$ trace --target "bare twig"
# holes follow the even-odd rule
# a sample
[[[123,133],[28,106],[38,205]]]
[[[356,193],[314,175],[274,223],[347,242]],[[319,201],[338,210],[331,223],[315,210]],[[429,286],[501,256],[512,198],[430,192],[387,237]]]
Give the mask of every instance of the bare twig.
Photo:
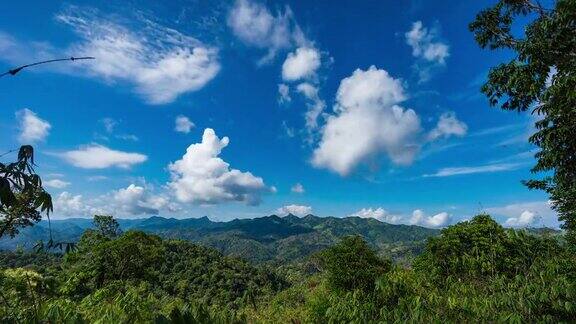
[[[71,57],[67,58],[55,59],[50,60],[42,61],[24,65],[15,68],[1,74],[0,73],[0,78],[6,75],[10,75],[14,76],[22,70],[29,67],[50,63],[63,61],[67,61],[86,60],[95,59],[95,57]]]

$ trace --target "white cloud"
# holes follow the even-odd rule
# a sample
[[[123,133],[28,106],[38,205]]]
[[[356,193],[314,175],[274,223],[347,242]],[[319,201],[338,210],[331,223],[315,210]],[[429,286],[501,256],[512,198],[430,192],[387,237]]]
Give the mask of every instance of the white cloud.
[[[350,215],[350,216],[354,217],[369,218],[373,218],[383,222],[394,224],[399,224],[403,222],[404,218],[400,215],[395,215],[390,213],[382,208],[364,208],[360,210]]]
[[[291,48],[294,44],[304,44],[307,42],[299,27],[294,21],[291,9],[287,6],[283,12],[279,10],[275,16],[262,4],[251,0],[237,0],[229,13],[227,22],[233,33],[243,42],[248,45],[268,50],[267,55],[259,62],[263,63],[267,62],[274,58],[279,50]]]
[[[417,140],[421,131],[420,120],[416,113],[411,109],[405,109],[399,105],[406,97],[401,80],[392,78],[386,71],[373,66],[366,70],[356,70],[353,75],[341,81],[337,94],[334,110],[335,114],[328,117],[326,124],[322,130],[322,139],[313,154],[312,162],[314,166],[330,169],[342,175],[347,175],[357,166],[382,152],[386,153],[393,163],[403,165],[410,164],[419,150],[420,146]]]
[[[132,84],[137,92],[150,104],[165,104],[171,102],[184,93],[198,90],[215,77],[220,69],[217,49],[205,45],[193,38],[149,21],[141,21],[142,25],[130,29],[116,22],[100,17],[97,11],[85,8],[70,7],[67,11],[57,16],[57,20],[70,26],[83,40],[71,45],[68,52],[77,56],[93,56],[97,59],[81,65],[81,71],[99,77],[108,82],[122,81]]]
[[[47,70],[74,75],[96,77],[109,84],[124,83],[133,87],[135,92],[151,104],[164,104],[172,102],[183,94],[201,89],[218,74],[220,67],[217,48],[203,44],[194,38],[136,15],[137,19],[104,17],[100,12],[91,8],[70,6],[56,17],[57,21],[70,26],[80,39],[62,48],[57,48],[48,43],[35,41],[28,42],[20,41],[5,33],[0,32],[0,58],[13,63],[24,61],[37,61],[62,56],[62,53],[69,56],[94,56],[95,60],[74,62],[73,64],[57,64],[42,66],[34,70]]]
[[[58,189],[62,189],[65,188],[70,185],[70,182],[68,182],[58,179],[51,179],[49,180],[43,181],[43,185],[47,187]]]
[[[279,103],[288,103],[291,101],[290,90],[289,86],[285,84],[279,84],[278,87],[279,99]]]
[[[304,186],[300,183],[296,183],[291,189],[291,192],[296,193],[297,193],[301,194],[305,192]]]
[[[175,122],[175,131],[188,134],[191,130],[191,129],[195,127],[195,125],[188,117],[181,115],[180,115],[176,117]]]
[[[437,30],[433,29],[429,30],[423,26],[422,21],[417,21],[412,24],[412,29],[405,34],[407,44],[412,47],[412,53],[414,57],[421,58],[427,61],[445,65],[445,61],[449,56],[449,46],[438,40]]]
[[[54,204],[54,212],[56,216],[62,215],[69,216],[73,215],[80,212],[85,205],[82,201],[82,195],[73,195],[65,191],[58,195],[54,201],[53,206]]]
[[[305,114],[305,120],[307,130],[310,132],[318,127],[318,119],[321,114],[327,105],[325,103],[319,96],[317,87],[309,83],[302,83],[297,86],[297,91],[305,96],[308,102],[307,104],[308,108]]]
[[[411,216],[391,213],[382,208],[364,208],[350,215],[351,217],[372,218],[376,219],[382,222],[393,224],[401,224],[416,225],[431,228],[437,228],[447,226],[450,222],[451,218],[449,214],[445,212],[442,212],[432,216],[427,216],[421,209],[414,210]]]
[[[231,169],[228,163],[218,157],[221,152],[229,143],[228,137],[218,138],[213,129],[207,128],[204,132],[201,143],[190,145],[182,159],[170,164],[169,168],[172,180],[168,185],[173,191],[177,199],[182,202],[202,204],[215,204],[223,202],[234,201],[244,202],[249,205],[256,205],[260,203],[262,194],[271,191],[264,183],[263,179],[255,176],[249,172],[242,172],[236,169]]]
[[[235,35],[247,45],[268,50],[268,54],[260,60],[260,64],[268,62],[274,58],[280,50],[291,51],[287,56],[282,66],[282,79],[286,82],[291,82],[303,80],[307,82],[298,86],[296,90],[306,98],[308,108],[305,116],[306,120],[307,142],[311,143],[313,139],[312,132],[318,127],[317,122],[318,117],[325,108],[325,102],[318,96],[318,77],[317,73],[322,63],[322,56],[319,50],[315,48],[314,44],[306,38],[293,16],[290,7],[286,6],[284,10],[278,10],[275,15],[262,3],[250,0],[237,0],[228,15],[228,24]],[[290,89],[288,84],[278,84],[279,104],[291,102]]]
[[[521,228],[522,227],[527,227],[535,225],[539,221],[539,217],[533,212],[526,210],[525,210],[517,217],[511,217],[506,220],[504,224],[505,226]]]
[[[411,30],[405,33],[406,42],[412,49],[412,55],[418,59],[414,67],[419,73],[420,82],[424,82],[429,80],[434,69],[445,65],[446,60],[449,56],[449,46],[439,40],[438,31],[434,28],[429,30],[423,26],[421,20],[413,23]]]
[[[428,135],[428,139],[432,141],[441,138],[447,138],[453,135],[456,136],[462,136],[466,135],[468,129],[467,125],[463,122],[457,119],[456,114],[452,112],[448,112],[442,114],[439,119],[436,127],[430,131]]]
[[[312,213],[312,206],[296,205],[292,204],[292,205],[283,206],[283,207],[277,209],[276,213],[282,216],[289,215],[287,214],[292,214],[296,216],[302,217]]]
[[[412,225],[417,225],[425,227],[435,228],[439,228],[448,225],[451,219],[449,214],[445,212],[442,212],[432,216],[427,216],[423,211],[418,209],[418,210],[413,211],[412,217],[410,219],[409,223]]]
[[[117,217],[159,214],[161,211],[174,212],[179,210],[179,206],[170,200],[168,197],[161,194],[154,194],[151,189],[133,184],[130,184],[128,187],[115,190],[91,199],[86,199],[81,195],[74,195],[68,192],[63,192],[57,196],[54,202],[54,213],[55,217],[72,216],[77,217],[82,216],[89,217],[98,214],[106,214],[113,215]]]
[[[65,216],[70,217],[91,216],[95,214],[101,214],[99,210],[90,206],[84,200],[82,195],[74,195],[68,192],[64,191],[57,196],[53,203],[54,209],[53,215],[57,218]]]
[[[440,169],[440,170],[433,174],[427,174],[423,177],[446,177],[451,176],[472,174],[483,173],[489,173],[506,171],[515,170],[521,167],[523,164],[513,163],[498,163],[496,164],[491,164],[478,166],[464,167],[452,167]]]
[[[36,113],[28,109],[23,109],[16,112],[16,116],[19,122],[19,128],[20,132],[19,137],[19,141],[23,143],[32,143],[45,140],[46,136],[47,137],[52,126],[49,122],[38,117]]]
[[[160,210],[170,206],[171,204],[168,198],[160,195],[153,195],[143,187],[131,183],[128,187],[117,190],[112,193],[112,203],[116,206],[115,210],[119,210],[124,214],[134,215],[153,214],[159,214]]]
[[[97,144],[90,144],[79,148],[79,149],[57,154],[60,157],[74,166],[87,169],[102,169],[112,167],[128,168],[133,165],[145,162],[147,160],[147,156],[139,153],[135,153],[113,150],[107,147]]]
[[[510,204],[506,205],[486,208],[486,212],[492,215],[497,216],[505,217],[504,226],[521,227],[541,225],[556,228],[560,227],[557,214],[551,207],[551,201],[530,201]]]
[[[315,78],[317,69],[321,66],[321,55],[317,49],[308,47],[301,47],[296,49],[294,53],[289,53],[282,66],[282,78],[286,81],[295,81],[307,78]]]

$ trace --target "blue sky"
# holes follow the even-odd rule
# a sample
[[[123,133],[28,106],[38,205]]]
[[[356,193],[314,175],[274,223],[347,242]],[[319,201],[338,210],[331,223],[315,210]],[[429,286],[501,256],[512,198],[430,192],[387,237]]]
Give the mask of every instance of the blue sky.
[[[527,144],[534,118],[489,107],[479,90],[490,67],[506,60],[511,53],[479,50],[467,26],[477,12],[493,2],[405,1],[243,1],[124,1],[120,2],[96,1],[69,2],[23,1],[6,3],[0,17],[0,69],[44,59],[88,55],[97,57],[92,61],[56,63],[27,70],[16,76],[1,78],[0,145],[5,152],[27,142],[36,146],[38,169],[55,201],[54,218],[87,217],[94,213],[110,213],[120,217],[142,217],[154,214],[178,217],[197,217],[205,215],[217,220],[263,216],[272,213],[285,213],[372,217],[389,222],[439,227],[468,218],[483,209],[508,226],[557,225],[556,216],[548,207],[546,194],[528,190],[519,182],[530,177],[534,148]]]

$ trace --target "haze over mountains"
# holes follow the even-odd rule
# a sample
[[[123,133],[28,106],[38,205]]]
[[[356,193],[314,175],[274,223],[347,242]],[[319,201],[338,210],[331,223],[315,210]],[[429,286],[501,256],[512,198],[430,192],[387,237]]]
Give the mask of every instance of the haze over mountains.
[[[238,219],[227,222],[213,222],[208,217],[179,219],[155,216],[142,219],[119,219],[118,221],[123,231],[132,230],[140,230],[159,235],[164,238],[183,239],[199,243],[203,245],[215,248],[227,255],[237,256],[255,262],[281,262],[301,260],[313,253],[335,244],[342,237],[355,234],[361,235],[375,248],[383,254],[399,259],[403,259],[419,252],[423,246],[426,238],[437,234],[438,230],[410,225],[394,225],[371,219],[356,217],[339,218],[308,215],[301,218],[290,214],[284,217],[275,215],[250,219]],[[0,249],[32,248],[40,240],[49,241],[49,225],[47,221],[42,221],[36,225],[23,230],[14,239],[4,238],[0,240]],[[92,220],[84,218],[72,218],[63,220],[55,220],[51,221],[52,234],[55,241],[75,242],[79,239],[84,231],[92,227]]]

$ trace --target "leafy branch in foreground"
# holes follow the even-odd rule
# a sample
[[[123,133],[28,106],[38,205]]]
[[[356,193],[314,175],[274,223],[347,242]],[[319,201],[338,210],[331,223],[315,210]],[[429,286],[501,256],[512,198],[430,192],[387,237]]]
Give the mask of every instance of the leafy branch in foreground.
[[[567,240],[576,245],[576,36],[576,0],[557,0],[554,8],[545,8],[538,3],[527,0],[501,0],[493,7],[480,12],[469,27],[474,34],[477,42],[482,48],[499,49],[509,49],[517,55],[510,62],[501,64],[491,69],[482,90],[492,106],[500,105],[501,109],[521,111],[530,110],[539,117],[535,123],[536,131],[528,140],[539,147],[540,151],[536,153],[537,163],[532,169],[532,173],[545,173],[543,179],[524,181],[529,188],[544,190],[550,195],[552,206],[558,213],[560,221],[564,221],[563,228],[567,230]],[[522,38],[513,35],[512,27],[525,21],[530,21],[524,27],[525,32]]]
[[[24,145],[19,149],[17,161],[9,164],[0,163],[0,238],[6,235],[13,237],[19,233],[19,228],[30,226],[41,219],[41,213],[45,212],[48,217],[53,208],[52,201],[50,194],[42,187],[42,182],[40,176],[35,173],[34,166],[34,151],[32,146],[28,145]]]

